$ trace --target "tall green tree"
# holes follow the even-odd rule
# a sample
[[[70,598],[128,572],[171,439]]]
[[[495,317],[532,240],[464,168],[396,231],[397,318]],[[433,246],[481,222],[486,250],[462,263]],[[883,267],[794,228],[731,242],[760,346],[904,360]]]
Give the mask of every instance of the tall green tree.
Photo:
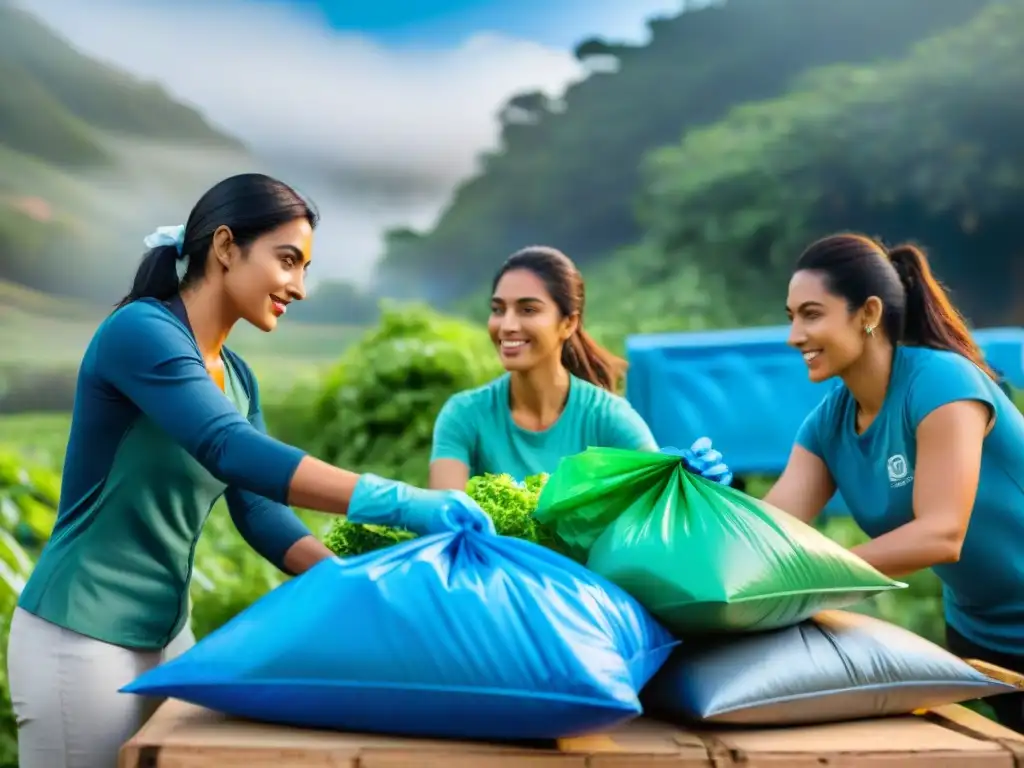
[[[1024,147],[1019,138],[1024,121],[1024,67],[1024,2],[1013,0],[991,6],[968,24],[919,44],[907,58],[863,67],[839,66],[812,72],[784,97],[739,107],[717,124],[687,134],[679,144],[650,153],[645,163],[645,186],[638,207],[649,245],[667,271],[682,263],[720,274],[749,319],[773,307],[781,322],[781,302],[794,259],[810,239],[838,229],[857,229],[892,241],[911,238],[930,248],[939,275],[956,288],[955,297],[977,325],[1024,321],[1018,287],[1024,274],[1017,220],[1024,195]]]
[[[651,149],[675,141],[686,131],[715,123],[737,104],[782,95],[799,75],[813,67],[839,62],[863,63],[882,57],[904,55],[911,43],[968,21],[991,0],[859,0],[850,3],[815,0],[729,0],[720,4],[649,22],[651,40],[644,46],[619,45],[600,40],[587,40],[576,49],[580,59],[593,65],[593,74],[570,87],[562,99],[551,100],[539,94],[525,94],[512,99],[502,112],[501,149],[482,158],[483,172],[461,184],[434,229],[414,237],[408,231],[390,240],[377,277],[377,289],[384,294],[408,296],[413,291],[441,300],[458,298],[482,286],[503,257],[526,244],[543,243],[560,247],[582,264],[593,263],[641,236],[632,205],[642,156]]]

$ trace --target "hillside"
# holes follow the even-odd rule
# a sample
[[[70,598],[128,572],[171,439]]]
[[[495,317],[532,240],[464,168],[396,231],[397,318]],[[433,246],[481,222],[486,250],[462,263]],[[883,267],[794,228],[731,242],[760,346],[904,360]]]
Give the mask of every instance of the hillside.
[[[504,112],[501,150],[483,158],[483,171],[460,186],[435,226],[427,232],[392,231],[376,280],[378,291],[391,296],[423,296],[448,303],[482,287],[501,258],[524,245],[541,242],[559,246],[583,265],[594,264],[619,247],[640,239],[642,229],[633,215],[642,159],[649,150],[675,142],[686,132],[715,123],[737,105],[783,95],[802,74],[814,68],[839,63],[861,64],[905,55],[912,43],[966,23],[992,0],[858,0],[854,2],[823,2],[819,0],[731,0],[650,23],[651,42],[637,47],[592,40],[578,46],[580,59],[618,62],[616,72],[598,71],[569,89],[562,100],[553,104],[539,94],[524,94],[512,100]]]
[[[0,80],[5,86],[0,92],[0,144],[46,161],[68,165],[90,165],[111,159],[94,131],[99,130],[132,137],[223,149],[241,150],[240,142],[213,129],[198,111],[173,101],[159,85],[143,82],[84,55],[28,13],[8,4],[0,4]]]
[[[25,411],[65,411],[71,408],[80,360],[97,326],[109,311],[111,307],[71,298],[51,295],[0,280],[0,414]],[[289,316],[273,333],[266,334],[242,322],[231,334],[229,345],[247,360],[259,377],[261,390],[270,399],[285,393],[314,376],[326,366],[334,362],[363,330],[355,326],[294,322]]]
[[[72,298],[52,295],[0,280],[0,359],[4,364],[33,365],[76,365],[97,326],[110,311],[111,307]],[[362,329],[356,326],[312,322],[296,323],[289,316],[274,333],[267,334],[241,322],[232,334],[229,344],[244,356],[269,362],[276,357],[288,360],[333,361]],[[45,339],[45,345],[39,345],[39,339]]]
[[[254,160],[239,141],[216,130],[199,112],[172,99],[159,85],[144,82],[82,54],[28,13],[0,0],[0,179],[0,278],[50,293],[87,298],[110,304],[127,288],[141,252],[141,238],[158,222],[183,215],[210,184],[231,173],[254,169]]]

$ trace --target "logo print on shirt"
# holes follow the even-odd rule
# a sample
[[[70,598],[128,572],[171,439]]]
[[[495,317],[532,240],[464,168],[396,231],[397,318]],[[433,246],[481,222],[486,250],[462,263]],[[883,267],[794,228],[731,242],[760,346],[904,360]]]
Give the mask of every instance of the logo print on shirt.
[[[887,464],[887,468],[889,480],[892,487],[901,487],[913,481],[913,479],[908,462],[905,456],[901,454],[895,454],[888,459]]]

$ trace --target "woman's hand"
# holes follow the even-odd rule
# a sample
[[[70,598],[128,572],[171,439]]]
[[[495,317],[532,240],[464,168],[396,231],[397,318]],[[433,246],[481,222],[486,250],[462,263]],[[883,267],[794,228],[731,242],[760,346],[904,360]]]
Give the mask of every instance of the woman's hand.
[[[679,449],[672,447],[664,447],[659,452],[680,457],[687,470],[714,482],[724,485],[731,485],[733,474],[723,460],[721,453],[713,449],[711,439],[707,437],[702,437],[697,439],[689,449]]]
[[[404,516],[404,526],[410,530],[424,534],[430,534],[458,530],[471,529],[478,532],[495,533],[495,527],[493,521],[472,498],[462,491],[453,490],[425,491],[417,504],[411,507]]]
[[[363,473],[356,485],[348,507],[348,519],[356,523],[381,525],[404,528],[420,535],[424,535],[468,529],[489,533],[495,533],[494,522],[465,492],[452,490],[424,490],[401,482]]]

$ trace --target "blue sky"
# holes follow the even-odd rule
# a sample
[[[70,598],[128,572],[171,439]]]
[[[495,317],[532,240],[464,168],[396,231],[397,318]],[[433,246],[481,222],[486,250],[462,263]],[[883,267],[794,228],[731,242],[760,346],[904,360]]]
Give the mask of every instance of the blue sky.
[[[380,0],[376,3],[347,0],[288,0],[293,5],[320,12],[333,28],[343,31],[363,33],[391,46],[436,47],[450,46],[471,35],[483,31],[496,32],[561,48],[571,48],[584,37],[595,34],[636,38],[641,30],[644,17],[652,13],[679,10],[684,4],[684,0]],[[246,0],[252,3],[275,3],[281,0]]]

